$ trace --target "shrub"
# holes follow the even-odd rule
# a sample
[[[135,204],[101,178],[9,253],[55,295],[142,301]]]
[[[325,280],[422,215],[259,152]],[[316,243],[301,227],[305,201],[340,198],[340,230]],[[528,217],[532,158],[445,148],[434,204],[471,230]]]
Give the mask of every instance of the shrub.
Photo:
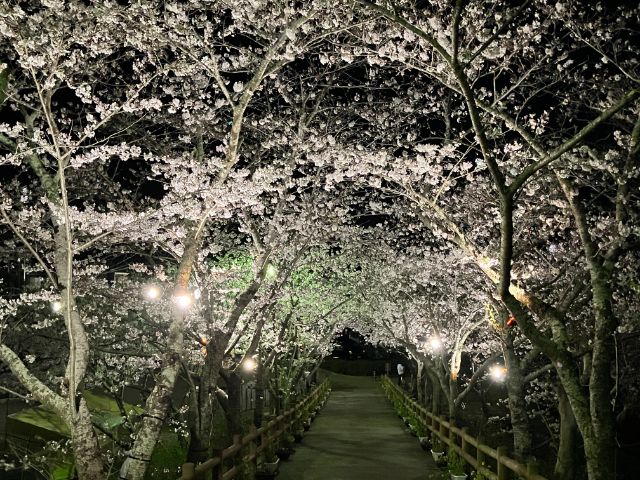
[[[451,474],[458,475],[462,475],[466,472],[464,472],[465,463],[463,459],[454,449],[450,447],[448,455],[448,467]]]

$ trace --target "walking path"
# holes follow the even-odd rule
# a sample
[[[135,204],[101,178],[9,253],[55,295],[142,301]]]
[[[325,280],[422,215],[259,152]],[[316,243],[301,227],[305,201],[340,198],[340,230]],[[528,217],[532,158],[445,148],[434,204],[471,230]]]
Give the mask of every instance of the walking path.
[[[281,462],[279,480],[425,480],[441,478],[440,472],[429,455],[421,449],[416,438],[410,435],[385,398],[380,386],[368,377],[356,377],[331,374],[332,392],[327,403],[300,444],[295,444],[296,452],[287,462]]]

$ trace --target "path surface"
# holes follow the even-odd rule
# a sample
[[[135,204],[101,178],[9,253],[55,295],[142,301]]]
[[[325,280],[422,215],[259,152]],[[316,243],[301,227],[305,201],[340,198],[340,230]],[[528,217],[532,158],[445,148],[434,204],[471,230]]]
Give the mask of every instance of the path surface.
[[[295,444],[296,451],[288,461],[282,463],[277,480],[427,480],[439,477],[439,471],[428,454],[422,451],[416,438],[410,435],[385,398],[380,386],[368,377],[355,377],[331,374],[332,392],[327,403],[300,444]]]

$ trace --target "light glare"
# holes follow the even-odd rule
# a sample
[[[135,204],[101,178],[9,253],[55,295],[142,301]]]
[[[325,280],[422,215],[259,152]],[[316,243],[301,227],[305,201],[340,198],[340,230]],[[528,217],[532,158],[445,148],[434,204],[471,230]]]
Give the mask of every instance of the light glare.
[[[256,361],[252,358],[248,358],[244,360],[242,365],[243,369],[244,370],[248,372],[254,371],[257,365]]]
[[[276,278],[278,273],[277,269],[274,264],[269,263],[266,270],[265,275],[266,279],[272,279]]]
[[[144,294],[147,299],[151,300],[155,300],[159,298],[160,296],[160,289],[156,286],[148,286],[145,290]]]
[[[490,375],[493,380],[497,382],[503,382],[506,378],[507,370],[504,366],[500,365],[495,365],[490,368]]]
[[[443,345],[441,340],[439,336],[432,336],[429,340],[429,344],[432,350],[437,352],[441,350]]]
[[[174,301],[178,307],[182,309],[186,309],[190,306],[192,302],[192,298],[191,297],[188,293],[183,293],[185,294],[179,294],[174,297]]]

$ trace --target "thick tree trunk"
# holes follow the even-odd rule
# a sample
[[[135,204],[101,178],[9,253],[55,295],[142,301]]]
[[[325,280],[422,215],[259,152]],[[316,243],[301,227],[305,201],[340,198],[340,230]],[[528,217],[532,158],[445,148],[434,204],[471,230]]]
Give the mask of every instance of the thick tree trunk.
[[[156,380],[156,384],[145,404],[145,416],[143,420],[143,425],[138,431],[135,442],[120,470],[120,478],[130,480],[143,480],[151,456],[159,438],[161,430],[170,407],[171,398],[181,366],[178,358],[172,357],[164,366]]]
[[[79,479],[84,480],[100,480],[106,478],[103,466],[103,461],[97,437],[91,419],[90,414],[86,402],[83,397],[79,402],[78,411],[72,423],[72,441],[75,463]]]
[[[421,388],[423,392],[423,406],[427,406],[431,403],[432,399],[432,393],[429,389],[429,379],[427,374],[425,373],[423,376],[422,381]]]
[[[432,399],[431,412],[435,415],[440,415],[440,408],[441,388],[439,382],[435,377],[435,375],[429,372],[428,376],[430,380],[432,395]]]
[[[570,367],[559,367],[557,370],[563,385],[578,427],[584,441],[584,449],[589,480],[603,480],[612,478],[612,474],[615,470],[615,452],[613,444],[613,431],[610,436],[597,436],[591,417],[590,411],[591,403],[585,396],[580,385],[577,380],[578,374]],[[596,385],[591,385],[590,390],[595,389]]]
[[[255,389],[255,400],[253,422],[256,428],[260,428],[262,426],[264,406],[265,388],[265,383],[267,379],[268,372],[266,367],[260,361],[256,370]]]
[[[202,462],[212,456],[211,443],[213,431],[213,417],[218,407],[218,403],[215,395],[218,384],[224,354],[229,342],[229,336],[220,331],[216,331],[206,346],[206,352],[205,363],[200,377],[197,383],[199,387],[191,400],[188,420],[190,433],[190,437],[187,458],[194,463]]]
[[[228,400],[228,406],[225,413],[228,431],[231,436],[238,434],[242,435],[244,431],[242,420],[242,379],[236,372],[231,372],[226,379],[226,381]]]
[[[560,418],[560,432],[558,452],[554,469],[554,478],[557,480],[578,480],[577,472],[581,463],[577,459],[583,456],[578,447],[578,442],[580,439],[580,434],[566,394],[561,384],[557,385],[558,400],[558,410]]]
[[[590,411],[593,434],[590,438],[584,438],[588,472],[590,480],[603,479],[615,472],[615,418],[611,403],[610,393],[614,387],[611,372],[611,366],[614,362],[614,333],[617,325],[612,306],[612,296],[605,273],[591,266],[592,273],[593,305],[595,316],[595,326],[593,346],[591,361],[591,374],[589,382]]]
[[[514,451],[516,458],[522,461],[530,457],[532,445],[531,430],[527,413],[527,408],[525,398],[525,387],[520,362],[513,348],[513,337],[508,331],[504,336],[504,343],[503,352],[508,373],[506,377],[506,384],[508,395],[510,418],[513,434]]]
[[[450,376],[449,379],[449,393],[447,397],[448,407],[448,411],[449,419],[454,422],[457,422],[457,411],[456,398],[458,394],[458,381]]]
[[[275,361],[273,367],[273,376],[272,374],[273,382],[273,386],[272,391],[274,399],[275,405],[275,412],[276,416],[281,415],[284,409],[284,398],[281,392],[280,388],[280,374],[277,361]]]
[[[79,478],[83,480],[99,480],[105,478],[104,465],[99,446],[98,440],[86,402],[83,396],[81,386],[84,379],[89,361],[90,346],[80,311],[77,305],[73,290],[73,252],[71,248],[72,237],[70,225],[59,225],[55,237],[55,259],[56,271],[61,289],[60,294],[69,342],[69,356],[65,373],[65,383],[67,387],[66,413],[63,417],[70,428],[75,463]],[[66,200],[66,191],[63,183],[61,190]]]
[[[615,267],[615,246],[603,256],[590,234],[588,219],[584,208],[578,197],[577,192],[570,180],[558,176],[558,180],[569,203],[573,215],[588,267],[592,292],[592,308],[594,316],[591,363],[589,379],[588,411],[584,411],[583,405],[580,412],[576,411],[570,390],[566,390],[572,406],[578,426],[583,436],[589,480],[599,480],[615,474],[615,419],[610,401],[610,393],[613,387],[613,381],[611,373],[611,366],[614,360],[614,336],[618,323],[614,313],[611,286],[612,282],[611,273]],[[621,194],[625,197],[626,193],[622,190]],[[617,219],[623,221],[623,216]]]

